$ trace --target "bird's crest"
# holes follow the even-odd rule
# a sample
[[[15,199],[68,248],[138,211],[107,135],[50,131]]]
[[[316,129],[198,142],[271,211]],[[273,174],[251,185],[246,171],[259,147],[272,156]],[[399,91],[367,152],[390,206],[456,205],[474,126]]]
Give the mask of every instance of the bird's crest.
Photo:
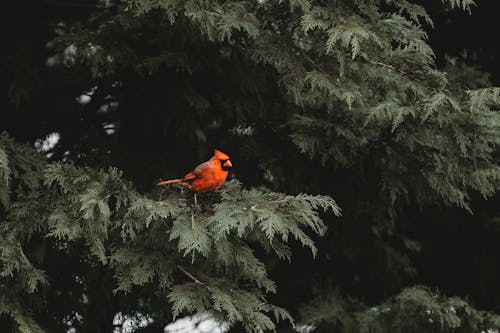
[[[228,160],[230,159],[228,155],[216,149],[214,151],[214,155],[217,159],[222,160]]]

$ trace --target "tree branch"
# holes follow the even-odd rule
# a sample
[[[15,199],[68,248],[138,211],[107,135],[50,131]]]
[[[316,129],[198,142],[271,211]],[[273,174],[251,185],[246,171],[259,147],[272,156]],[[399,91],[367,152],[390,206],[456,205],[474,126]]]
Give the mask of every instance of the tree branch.
[[[177,268],[180,270],[196,284],[202,285],[208,289],[210,290],[209,286],[207,285],[203,282],[197,278],[191,273],[184,269],[182,266],[178,265],[177,264]]]
[[[399,73],[406,76],[407,74],[408,76],[408,72],[405,71],[397,68],[393,66],[392,65],[377,61],[367,60],[368,63],[382,67],[384,67]]]
[[[365,59],[362,59],[362,61],[377,66],[389,69],[402,75],[414,80],[427,89],[431,91],[444,91],[449,93],[450,92],[448,89],[444,88],[436,88],[428,85],[423,82],[410,73],[406,71],[389,64],[378,61],[369,60]]]
[[[301,54],[305,60],[306,60],[313,65],[313,67],[326,76],[331,78],[331,75],[328,73],[318,64],[308,55],[304,52],[301,52]]]
[[[250,208],[251,210],[256,211],[264,211],[264,210],[256,208],[259,207],[261,205],[268,204],[283,203],[288,201],[288,199],[280,199],[278,200],[274,200],[265,202],[261,202],[257,203]]]

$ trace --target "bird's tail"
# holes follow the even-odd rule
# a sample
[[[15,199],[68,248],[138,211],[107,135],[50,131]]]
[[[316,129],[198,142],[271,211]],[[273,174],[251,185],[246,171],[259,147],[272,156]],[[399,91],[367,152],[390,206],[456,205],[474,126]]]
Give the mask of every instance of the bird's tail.
[[[159,186],[173,184],[181,183],[184,180],[180,179],[174,179],[172,180],[168,180],[159,182],[155,185]]]

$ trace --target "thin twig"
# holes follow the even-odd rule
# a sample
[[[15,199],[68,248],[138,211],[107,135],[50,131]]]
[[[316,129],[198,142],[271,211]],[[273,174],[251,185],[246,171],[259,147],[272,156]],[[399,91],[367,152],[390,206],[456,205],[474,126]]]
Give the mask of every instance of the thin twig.
[[[250,208],[251,210],[256,211],[264,211],[264,210],[256,208],[259,207],[261,205],[268,204],[283,203],[288,201],[288,199],[281,199],[279,200],[274,200],[265,202],[261,202],[257,203]]]
[[[195,226],[195,222],[194,211],[192,211],[191,214],[191,219],[192,229],[193,231],[197,231],[197,230]]]
[[[427,89],[431,91],[444,91],[449,93],[450,92],[448,89],[444,88],[436,88],[428,85],[410,73],[406,71],[389,64],[378,61],[369,60],[363,59],[362,61],[366,62],[370,64],[389,69],[402,75],[414,80]]]
[[[339,29],[340,28],[347,31],[352,31],[352,28],[348,26],[344,25],[339,25]]]
[[[119,192],[112,192],[110,193],[105,196],[104,196],[102,200],[104,201],[111,198],[111,196],[112,196],[118,193]]]
[[[313,67],[323,74],[328,77],[330,77],[332,76],[328,73],[318,64],[308,55],[304,52],[301,52],[301,54],[305,60],[306,60],[313,65]]]
[[[407,74],[408,76],[408,72],[405,71],[397,68],[393,66],[392,65],[377,61],[367,60],[370,64],[372,64],[390,69],[399,73],[406,76]]]
[[[30,261],[26,256],[22,248],[21,242],[19,240],[17,244],[18,247],[22,258],[28,265],[33,266]]]
[[[209,14],[220,17],[223,16],[219,13],[215,12],[205,9],[203,10]]]
[[[184,269],[182,266],[178,265],[177,264],[177,268],[178,268],[188,277],[196,284],[202,285],[208,289],[210,290],[209,286],[207,285],[203,282],[197,278],[191,273]]]

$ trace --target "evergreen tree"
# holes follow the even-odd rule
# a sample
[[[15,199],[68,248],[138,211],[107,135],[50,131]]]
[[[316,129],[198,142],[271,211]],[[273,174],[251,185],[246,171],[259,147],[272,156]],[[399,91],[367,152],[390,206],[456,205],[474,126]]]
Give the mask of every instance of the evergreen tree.
[[[44,155],[2,133],[0,141],[0,326],[19,332],[66,332],[71,326],[78,332],[110,332],[115,314],[147,315],[151,331],[158,331],[180,315],[203,314],[247,332],[307,330],[331,332],[476,332],[500,329],[500,316],[472,307],[490,297],[489,309],[500,301],[500,294],[493,290],[500,272],[488,268],[498,263],[492,246],[480,267],[484,270],[482,297],[477,291],[448,288],[456,277],[448,273],[441,279],[426,273],[430,264],[446,267],[444,251],[455,244],[428,234],[430,229],[443,236],[463,234],[454,221],[485,206],[500,186],[500,167],[498,162],[500,89],[492,87],[486,75],[454,58],[438,69],[425,29],[434,25],[424,6],[409,1],[375,0],[295,1],[132,0],[90,2],[82,14],[67,17],[51,12],[56,28],[43,31],[51,37],[51,55],[37,80],[13,81],[2,103],[13,112],[2,116],[4,127],[19,140],[33,141],[55,131],[61,140]],[[231,155],[235,178],[225,184],[223,193],[204,194],[195,207],[191,193],[178,188],[152,189],[153,182],[162,177],[177,176],[203,158],[216,146]],[[495,242],[499,237],[497,207],[480,224]],[[442,5],[455,10],[471,11],[472,0],[448,0]],[[33,115],[44,124],[21,121],[24,115]],[[47,109],[36,113],[41,99]],[[453,295],[472,296],[471,302]],[[11,77],[20,79],[19,69]]]
[[[159,302],[171,302],[171,313],[166,314],[168,319],[185,312],[210,312],[218,321],[243,322],[247,331],[262,331],[275,328],[270,318],[292,320],[286,310],[268,303],[265,294],[276,292],[276,285],[268,276],[264,263],[256,257],[251,245],[259,245],[268,253],[273,253],[277,258],[291,260],[291,253],[287,243],[293,239],[307,247],[316,255],[316,246],[304,229],[310,229],[319,235],[325,227],[317,212],[319,208],[340,215],[340,210],[332,199],[326,196],[292,195],[243,189],[237,181],[230,182],[221,199],[205,197],[203,206],[195,206],[177,191],[171,191],[159,201],[137,194],[129,183],[123,180],[118,170],[111,168],[105,172],[76,167],[70,163],[54,163],[45,165],[42,159],[27,147],[17,146],[3,134],[2,139],[2,186],[3,208],[5,212],[2,223],[0,249],[2,264],[2,312],[11,316],[22,332],[43,331],[28,314],[53,310],[40,308],[45,302],[48,294],[55,293],[54,297],[69,291],[71,301],[80,301],[90,317],[95,315],[100,311],[92,311],[94,287],[107,294],[131,292],[134,287],[144,286],[153,292],[146,297],[160,298]],[[79,293],[50,285],[51,274],[36,266],[49,266],[54,259],[63,261],[53,263],[52,269],[59,270],[62,262],[69,262],[64,268],[70,276],[63,276],[63,284],[83,284]],[[92,280],[105,279],[109,273],[114,277],[115,289],[101,290]],[[86,330],[109,331],[114,313],[110,312],[105,327],[91,327],[85,322],[81,324]],[[65,317],[57,317],[53,323],[43,320],[48,327],[57,327],[69,319]],[[75,312],[67,324],[72,325],[78,317]],[[139,303],[143,297],[134,295]],[[73,264],[73,260],[78,261],[82,266]],[[115,309],[120,309],[121,304],[116,304]]]

